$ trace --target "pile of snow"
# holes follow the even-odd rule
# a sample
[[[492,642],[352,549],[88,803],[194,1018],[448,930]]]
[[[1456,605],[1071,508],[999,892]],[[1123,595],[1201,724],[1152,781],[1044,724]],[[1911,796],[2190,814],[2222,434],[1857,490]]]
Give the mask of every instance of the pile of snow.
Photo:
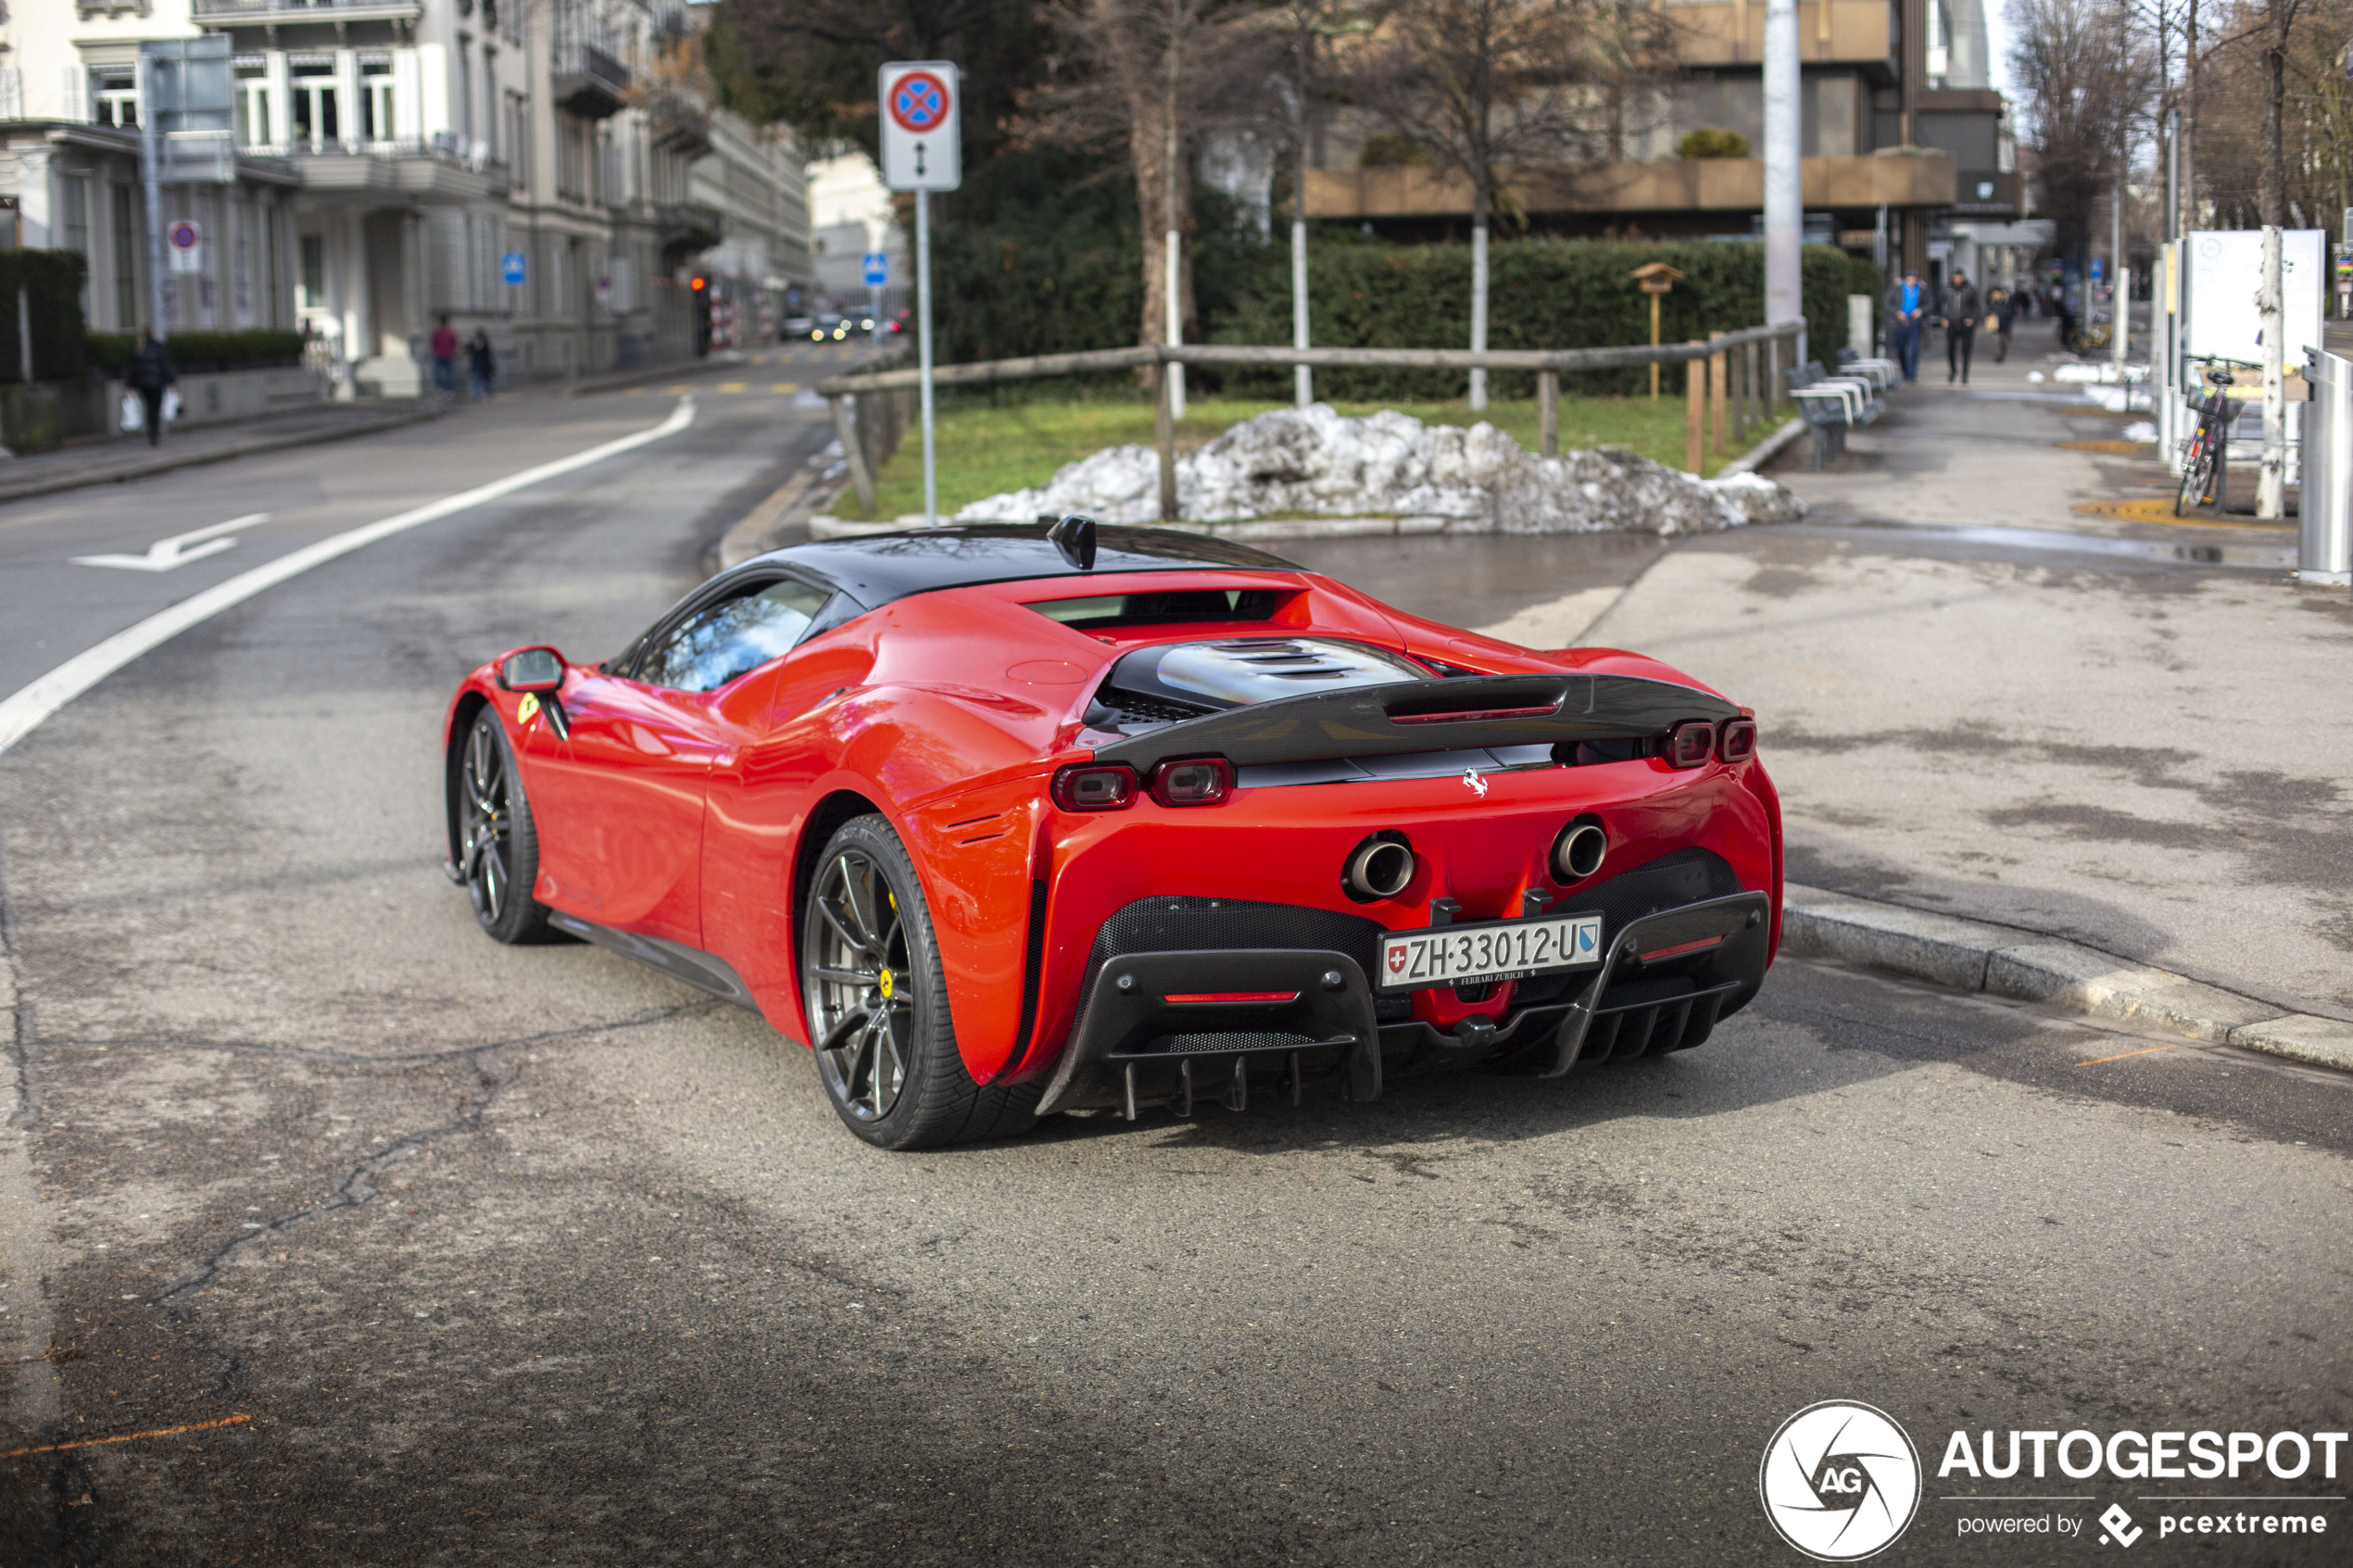
[[[2151,421],[2140,420],[2128,424],[2120,433],[2121,439],[2133,442],[2153,443],[2158,439],[2158,431]]]
[[[2103,383],[2114,384],[2120,380],[2136,383],[2145,381],[2149,368],[2144,363],[2127,363],[2120,379],[2117,367],[2111,359],[2095,363],[2064,363],[2057,366],[2052,378],[2061,383]]]
[[[1617,448],[1568,452],[1556,458],[1537,458],[1492,425],[1431,426],[1391,409],[1353,420],[1320,403],[1304,409],[1277,409],[1235,426],[1176,464],[1179,515],[1193,521],[1239,521],[1277,514],[1342,517],[1381,515],[1444,520],[1449,532],[1556,533],[1639,532],[1670,535],[1795,520],[1805,512],[1796,495],[1770,481],[1746,472],[1705,483]],[[1156,449],[1141,445],[1109,448],[1063,467],[1047,485],[975,501],[956,514],[956,522],[1031,521],[1041,515],[1080,512],[1108,523],[1148,524],[1159,521],[1159,469]]]

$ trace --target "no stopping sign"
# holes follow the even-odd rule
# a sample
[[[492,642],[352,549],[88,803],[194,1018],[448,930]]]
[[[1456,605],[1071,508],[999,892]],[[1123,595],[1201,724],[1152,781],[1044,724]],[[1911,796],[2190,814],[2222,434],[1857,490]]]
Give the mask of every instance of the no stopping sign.
[[[887,63],[879,71],[881,164],[885,185],[898,191],[953,190],[961,183],[961,158],[957,107],[961,74],[952,63],[939,61]]]

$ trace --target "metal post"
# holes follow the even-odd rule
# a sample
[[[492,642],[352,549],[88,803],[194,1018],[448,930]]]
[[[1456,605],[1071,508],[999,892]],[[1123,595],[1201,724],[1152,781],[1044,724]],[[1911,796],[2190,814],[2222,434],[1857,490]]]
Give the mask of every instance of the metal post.
[[[933,359],[934,356],[928,215],[929,193],[918,191],[915,204],[919,330],[918,333],[924,484],[925,526],[933,528],[937,522]],[[874,502],[867,500],[867,508],[871,513]]]
[[[35,380],[28,288],[20,285],[17,298],[17,322],[19,345],[20,381],[28,386]]]
[[[1557,371],[1548,370],[1539,372],[1538,383],[1540,410],[1541,455],[1546,458],[1556,458],[1559,453],[1558,392],[1559,376]]]
[[[1293,346],[1302,350],[1311,346],[1307,282],[1307,245],[1302,199],[1292,227]],[[1294,393],[1296,406],[1303,409],[1313,403],[1313,370],[1308,365],[1294,366]],[[1303,191],[1303,172],[1301,186]]]
[[[1182,344],[1181,297],[1181,241],[1179,232],[1173,227],[1166,232],[1165,253],[1165,339],[1172,345]],[[1185,368],[1180,362],[1164,362],[1162,378],[1164,382],[1173,381],[1171,395],[1171,411],[1173,419],[1181,420],[1185,414]]]
[[[1475,353],[1484,353],[1488,346],[1489,231],[1486,222],[1477,222],[1472,229],[1473,290],[1471,303],[1470,350]],[[1487,406],[1487,371],[1482,367],[1470,371],[1467,402],[1472,412],[1483,411]]]
[[[862,442],[852,414],[850,397],[837,394],[829,398],[833,420],[862,509],[870,518],[874,516],[876,505],[874,480],[866,462]]]
[[[1687,384],[1686,437],[1686,470],[1694,475],[1702,474],[1704,464],[1704,440],[1705,419],[1705,391],[1707,370],[1705,357],[1695,357],[1685,361]]]
[[[1178,367],[1164,359],[1159,378],[1155,409],[1155,435],[1159,457],[1159,508],[1161,521],[1175,522],[1178,514],[1176,461],[1176,412],[1173,402],[1176,383],[1169,372]]]
[[[1764,119],[1765,315],[1768,324],[1802,319],[1802,190],[1799,31],[1796,0],[1768,0],[1765,26]]]
[[[1719,350],[1707,358],[1709,394],[1712,406],[1712,429],[1713,449],[1718,457],[1724,455],[1726,448],[1726,406],[1728,399],[1728,360],[1724,352]],[[1720,330],[1710,333],[1711,341],[1724,336]]]
[[[152,59],[142,50],[137,68],[140,117],[141,169],[147,233],[149,324],[158,342],[165,336],[164,309],[164,268],[159,173],[154,107],[157,102]]]

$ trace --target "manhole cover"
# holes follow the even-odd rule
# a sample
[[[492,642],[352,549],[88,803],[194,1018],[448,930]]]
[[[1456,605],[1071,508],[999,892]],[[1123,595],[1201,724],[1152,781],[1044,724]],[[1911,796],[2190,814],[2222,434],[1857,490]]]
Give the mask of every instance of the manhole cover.
[[[2155,457],[2157,448],[2155,444],[2114,439],[2101,439],[2065,442],[2058,444],[2062,449],[2129,457]]]

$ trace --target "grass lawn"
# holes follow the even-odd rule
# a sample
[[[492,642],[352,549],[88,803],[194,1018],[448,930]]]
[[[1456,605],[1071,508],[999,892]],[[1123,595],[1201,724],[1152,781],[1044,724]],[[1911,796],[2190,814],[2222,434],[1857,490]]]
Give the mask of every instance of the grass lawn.
[[[1154,409],[1145,402],[1087,401],[959,409],[937,417],[938,505],[943,517],[984,496],[1044,484],[1063,465],[1111,445],[1153,443]],[[1658,398],[1562,398],[1558,408],[1563,450],[1617,445],[1680,470],[1685,451],[1685,403],[1680,395]],[[1473,416],[1464,401],[1392,406],[1426,423],[1464,426],[1484,418],[1534,452],[1539,445],[1538,405],[1531,400],[1492,403],[1482,415]],[[877,478],[877,518],[892,519],[922,510],[921,433],[912,428]],[[1195,399],[1176,432],[1180,450],[1204,445],[1234,424],[1287,403]],[[843,518],[860,518],[855,492],[844,491],[833,510]],[[1344,403],[1334,406],[1343,415],[1363,418],[1385,405]],[[1727,459],[1709,454],[1705,468],[1712,475]]]

